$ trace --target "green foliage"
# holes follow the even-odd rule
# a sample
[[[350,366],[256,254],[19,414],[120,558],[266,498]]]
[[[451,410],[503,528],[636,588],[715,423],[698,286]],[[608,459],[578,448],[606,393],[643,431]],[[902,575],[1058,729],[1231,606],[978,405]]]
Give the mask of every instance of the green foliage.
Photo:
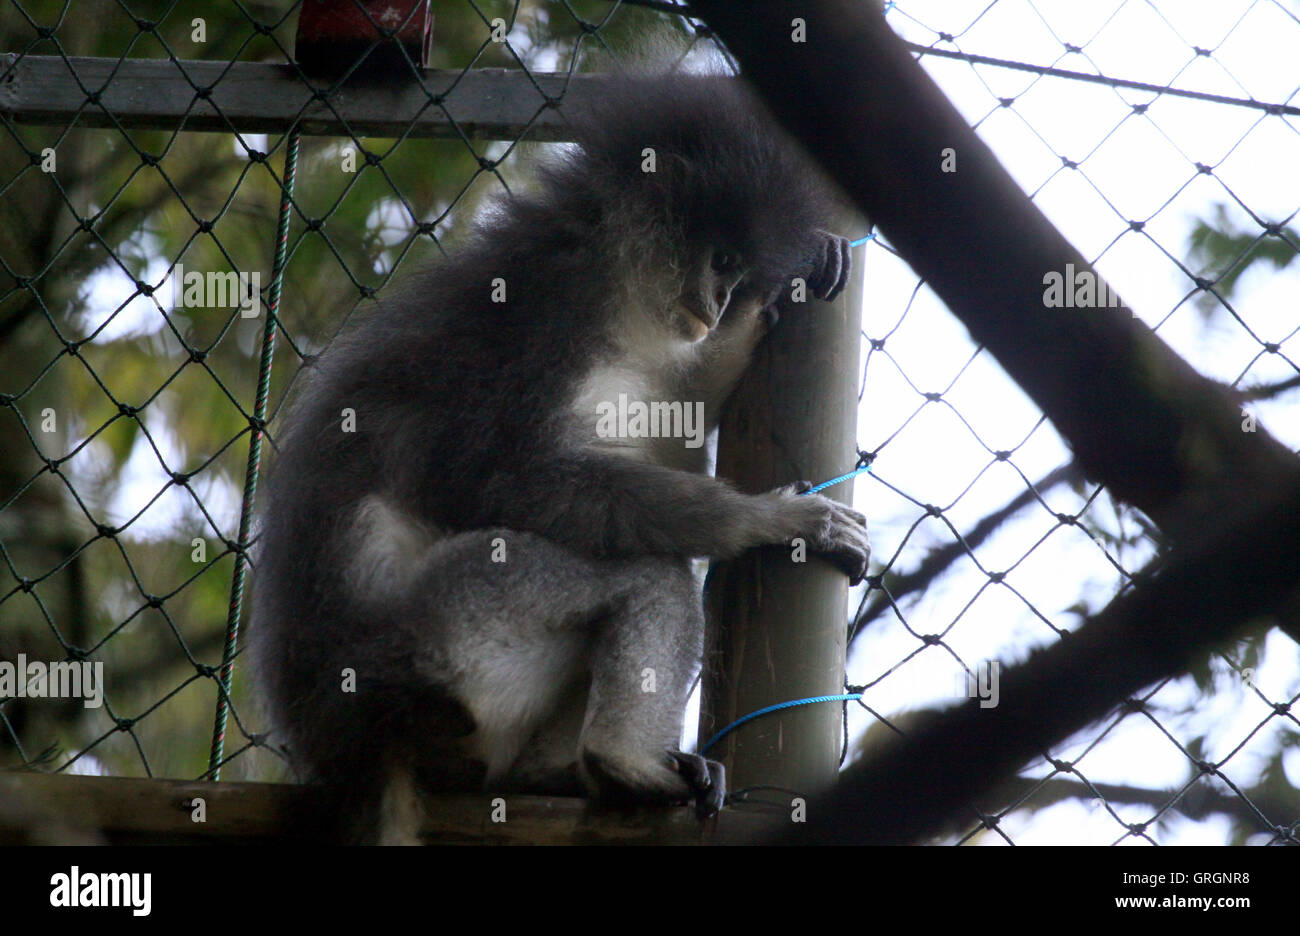
[[[1256,225],[1249,229],[1242,229],[1233,222],[1225,205],[1219,204],[1215,207],[1213,220],[1200,220],[1193,229],[1189,243],[1189,265],[1214,284],[1215,291],[1226,300],[1232,297],[1242,276],[1253,267],[1267,262],[1274,269],[1285,268],[1297,259],[1300,229],[1288,227],[1277,233],[1269,233]],[[1207,319],[1221,307],[1219,299],[1212,293],[1206,292],[1197,296],[1197,307]]]

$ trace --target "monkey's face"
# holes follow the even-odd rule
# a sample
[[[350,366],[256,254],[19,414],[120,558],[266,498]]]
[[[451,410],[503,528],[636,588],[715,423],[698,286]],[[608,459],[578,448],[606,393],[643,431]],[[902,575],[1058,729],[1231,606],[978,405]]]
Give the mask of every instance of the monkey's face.
[[[677,304],[678,326],[684,338],[694,343],[703,340],[726,319],[734,319],[743,308],[752,312],[755,305],[761,305],[753,288],[747,281],[747,265],[742,249],[725,245],[725,240],[710,240],[693,249],[686,265],[686,275]]]
[[[686,330],[693,340],[702,340],[716,327],[729,307],[733,292],[743,278],[744,272],[741,256],[734,249],[705,247],[692,256],[680,302],[686,318]]]

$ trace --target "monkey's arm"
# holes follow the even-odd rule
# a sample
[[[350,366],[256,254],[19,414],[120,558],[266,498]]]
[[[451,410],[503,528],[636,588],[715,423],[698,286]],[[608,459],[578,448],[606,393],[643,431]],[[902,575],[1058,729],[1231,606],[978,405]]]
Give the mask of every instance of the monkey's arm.
[[[758,545],[787,544],[802,537],[811,551],[826,555],[856,583],[866,575],[869,549],[865,518],[845,505],[818,495],[798,495],[792,485],[759,495],[745,495],[717,479],[605,453],[586,451],[534,460],[524,475],[498,479],[485,487],[487,522],[537,532],[580,551],[603,556],[661,554],[689,556],[728,557]],[[504,492],[500,498],[490,497],[493,489]]]

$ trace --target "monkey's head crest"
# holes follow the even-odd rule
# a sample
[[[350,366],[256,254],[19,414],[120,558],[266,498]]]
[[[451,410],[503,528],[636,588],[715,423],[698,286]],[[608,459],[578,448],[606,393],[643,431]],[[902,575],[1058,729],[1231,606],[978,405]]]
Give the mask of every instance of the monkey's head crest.
[[[645,247],[639,259],[648,265],[670,264],[690,276],[692,270],[710,268],[723,282],[740,273],[751,292],[774,291],[817,243],[818,231],[833,225],[838,195],[817,166],[783,130],[741,78],[713,75],[663,74],[605,78],[594,103],[575,117],[577,148],[543,177],[553,199],[584,202],[611,244],[631,239]],[[710,327],[709,315],[693,310]]]

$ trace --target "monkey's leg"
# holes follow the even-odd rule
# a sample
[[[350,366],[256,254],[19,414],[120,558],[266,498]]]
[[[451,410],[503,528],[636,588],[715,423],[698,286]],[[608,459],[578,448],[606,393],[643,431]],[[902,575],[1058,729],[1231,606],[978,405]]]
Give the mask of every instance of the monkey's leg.
[[[604,622],[594,644],[590,695],[581,740],[583,778],[596,797],[608,801],[620,800],[678,802],[694,799],[702,815],[713,814],[722,805],[725,789],[721,764],[678,751],[687,700],[697,674],[703,649],[704,623],[700,592],[688,560],[677,558],[645,558],[628,562],[632,585],[620,607]]]
[[[633,578],[621,570],[625,563],[590,558],[534,534],[498,528],[455,535],[434,545],[412,584],[422,608],[416,613],[430,624],[414,632],[429,642],[427,677],[443,686],[468,709],[476,729],[466,741],[468,750],[487,765],[487,785],[518,789],[520,776],[509,776],[526,744],[543,726],[574,721],[574,706],[581,719],[592,642],[602,622],[633,588]],[[562,760],[551,753],[537,770],[564,767]],[[576,727],[567,763],[577,760]]]
[[[533,534],[495,528],[450,535],[415,523],[375,496],[358,506],[340,551],[350,562],[339,578],[348,594],[335,610],[349,622],[349,638],[319,649],[323,674],[350,668],[356,672],[356,692],[319,691],[302,716],[309,725],[299,734],[319,740],[302,759],[341,794],[347,837],[369,841],[414,841],[421,823],[418,791],[469,789],[498,784],[513,766],[523,745],[587,676],[589,650],[597,625],[628,587],[613,563],[590,559]],[[568,773],[576,778],[577,727],[573,728]],[[345,740],[336,739],[338,725],[355,727]],[[576,725],[586,709],[584,689]],[[329,682],[313,675],[313,685]]]
[[[384,550],[394,534],[386,528],[364,528],[353,554],[370,557],[368,574],[352,578],[364,593],[402,609],[392,624],[374,633],[410,675],[392,681],[443,691],[467,709],[474,730],[458,742],[465,755],[486,765],[488,787],[531,790],[530,781],[576,774],[581,751],[586,753],[587,787],[601,797],[685,801],[709,788],[713,773],[701,760],[676,755],[685,704],[702,652],[703,624],[699,592],[686,559],[642,557],[598,560],[531,533],[492,528],[439,538],[414,557]],[[437,740],[418,734],[394,738],[416,766]]]
[[[703,638],[699,588],[684,561],[646,557],[606,563],[613,594],[620,597],[612,611],[595,625],[588,664],[591,670],[563,693],[556,708],[531,737],[501,785],[503,789],[551,795],[581,795],[584,791],[604,800],[677,802],[694,798],[703,813],[717,812],[725,792],[721,764],[677,751],[686,702],[698,667]],[[580,750],[586,753],[581,768],[577,760]],[[596,697],[591,696],[593,682],[600,688]]]
[[[704,622],[699,585],[686,558],[655,557],[603,560],[583,556],[535,535],[500,530],[457,536],[459,559],[443,558],[440,581],[460,584],[434,598],[440,614],[460,621],[447,652],[463,675],[450,687],[472,713],[478,727],[474,739],[489,768],[489,784],[528,792],[571,793],[576,775],[594,797],[606,801],[675,803],[695,800],[702,813],[711,814],[721,806],[725,788],[720,764],[678,751],[685,708],[703,654]],[[492,542],[505,546],[504,563],[485,562]],[[453,597],[459,590],[478,597],[472,605],[458,603]]]
[[[536,795],[581,797],[588,794],[578,769],[579,740],[587,709],[591,677],[585,672],[581,678],[563,692],[554,710],[527,741],[508,773],[498,786],[502,791],[526,793]]]

